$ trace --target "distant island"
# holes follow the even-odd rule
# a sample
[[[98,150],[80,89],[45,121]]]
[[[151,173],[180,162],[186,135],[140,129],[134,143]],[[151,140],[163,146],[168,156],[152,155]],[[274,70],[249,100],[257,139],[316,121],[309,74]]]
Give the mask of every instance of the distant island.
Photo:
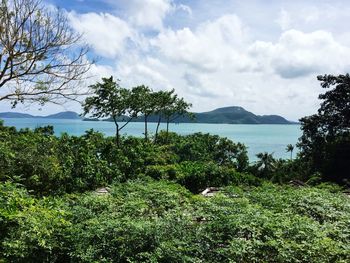
[[[242,107],[236,106],[226,107],[218,108],[212,111],[199,113],[193,113],[194,119],[187,117],[180,117],[172,122],[179,123],[205,123],[228,124],[298,124],[295,122],[289,121],[282,117],[278,115],[256,115],[253,113],[246,110]],[[153,115],[148,118],[149,122],[158,122],[158,115]],[[143,122],[144,120],[143,116],[131,120],[134,122]],[[119,119],[120,121],[127,120],[126,116]],[[103,121],[112,121],[112,119],[106,119]],[[162,123],[166,120],[162,119]]]
[[[178,123],[205,123],[228,124],[296,124],[296,122],[289,121],[282,117],[278,115],[256,115],[253,113],[246,110],[242,107],[236,106],[229,107],[218,108],[212,111],[205,112],[199,113],[193,113],[195,118],[191,119],[188,117],[179,117],[173,122]],[[56,119],[82,119],[78,113],[71,111],[67,111],[58,113],[45,116],[36,116],[28,114],[23,113],[11,112],[6,112],[0,113],[0,118],[33,118]],[[158,115],[154,115],[149,117],[149,122],[158,122]],[[144,118],[141,116],[133,120],[133,122],[143,122]],[[98,119],[90,118],[85,118],[84,121],[98,121]],[[119,119],[120,121],[128,119],[126,116]],[[106,119],[102,121],[111,121],[111,119]]]
[[[232,106],[228,107],[218,108],[214,110],[206,112],[193,112],[194,119],[187,117],[180,117],[172,122],[179,123],[201,123],[234,124],[298,124],[295,122],[289,121],[282,117],[278,115],[257,115],[238,106]],[[158,122],[158,115],[153,115],[148,117],[148,122]],[[141,116],[132,120],[134,122],[143,122],[145,117]],[[127,120],[127,116],[119,118],[119,121]],[[106,119],[103,121],[112,121],[112,119]],[[161,122],[166,122],[163,118]]]
[[[58,113],[45,116],[37,116],[23,113],[13,112],[6,112],[0,113],[0,118],[27,118],[46,119],[81,119],[81,117],[78,113],[71,111],[63,111],[65,112],[60,112]]]
[[[200,113],[194,113],[195,119],[191,122],[206,123],[216,123],[237,124],[289,124],[293,123],[278,115],[256,115],[246,110],[242,107],[234,106],[229,107],[218,108],[212,111]],[[188,118],[182,118],[177,122],[192,121]]]

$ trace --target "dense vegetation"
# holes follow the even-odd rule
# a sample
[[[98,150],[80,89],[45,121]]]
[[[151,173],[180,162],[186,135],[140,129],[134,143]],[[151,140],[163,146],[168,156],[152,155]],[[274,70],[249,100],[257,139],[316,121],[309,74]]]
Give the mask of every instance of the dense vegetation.
[[[147,120],[145,120],[145,138],[125,137],[117,133],[117,137],[106,137],[92,130],[79,137],[66,134],[55,136],[51,126],[20,130],[0,125],[0,262],[350,262],[350,199],[343,191],[348,183],[348,159],[349,122],[347,113],[349,100],[338,94],[345,91],[344,82],[349,80],[347,75],[338,79],[326,78],[336,84],[339,80],[344,80],[341,84],[321,97],[324,101],[318,114],[302,119],[303,135],[299,141],[300,153],[293,157],[294,145],[287,145],[286,150],[291,153],[290,160],[275,159],[271,153],[259,153],[257,162],[249,163],[245,146],[214,135],[199,133],[183,136],[167,131],[157,132],[154,138],[147,136]],[[144,86],[137,87],[128,93],[110,78],[95,86],[97,96],[88,98],[85,104],[85,111],[105,116],[112,110],[116,121],[116,129],[120,128],[117,118],[126,113],[129,118],[142,114],[158,111],[164,118],[185,114],[188,104],[171,92],[155,92]],[[197,193],[208,187],[218,187],[219,191],[214,197],[205,197]],[[137,109],[139,98],[147,96],[153,107],[143,106]],[[115,97],[114,104],[102,103],[107,96]],[[96,191],[100,187],[106,187],[107,193],[102,194]],[[178,105],[182,101],[187,106],[181,109]]]
[[[59,137],[54,136],[52,127],[38,128],[34,131],[22,130],[0,126],[0,176],[2,183],[0,187],[0,257],[6,262],[198,262],[262,262],[345,262],[349,261],[350,225],[350,207],[349,198],[341,192],[341,188],[329,185],[297,188],[283,184],[279,186],[271,184],[268,180],[285,183],[292,179],[281,171],[298,172],[296,161],[273,160],[273,169],[268,164],[270,155],[262,154],[260,161],[250,166],[244,145],[208,134],[196,134],[185,136],[161,133],[156,143],[141,138],[121,137],[120,145],[115,144],[115,139],[90,130],[84,136],[78,137],[63,134]],[[205,198],[196,194],[209,186],[222,186],[221,193],[212,198]],[[110,186],[109,194],[100,195],[91,190],[106,185]]]
[[[182,262],[349,262],[350,226],[350,209],[348,197],[342,194],[332,193],[327,189],[282,187],[269,184],[264,184],[258,187],[227,187],[221,194],[209,199],[192,194],[179,185],[164,181],[142,180],[113,185],[109,195],[99,195],[92,193],[38,199],[29,195],[27,191],[10,183],[2,184],[0,188],[0,211],[1,245],[0,252],[5,261],[18,262]]]
[[[311,171],[316,171],[321,173],[324,179],[350,185],[350,93],[350,74],[336,76],[330,75],[318,76],[322,87],[330,90],[318,96],[322,101],[321,106],[318,110],[317,114],[302,118],[301,121],[303,134],[300,140],[299,146],[301,147],[301,157],[305,163],[308,163]],[[334,89],[329,89],[334,86]]]
[[[0,127],[0,175],[1,181],[9,181],[23,185],[35,195],[61,194],[91,190],[116,182],[124,182],[131,179],[150,177],[157,179],[170,179],[183,185],[196,192],[210,184],[219,186],[242,180],[254,180],[249,176],[245,176],[241,174],[248,166],[248,160],[245,146],[241,144],[236,144],[226,139],[207,134],[196,134],[185,136],[160,134],[156,143],[139,138],[129,137],[122,137],[118,146],[113,137],[104,137],[101,133],[90,131],[80,137],[63,134],[59,137],[54,136],[52,127],[39,128],[34,131],[26,130],[17,131],[13,128]]]

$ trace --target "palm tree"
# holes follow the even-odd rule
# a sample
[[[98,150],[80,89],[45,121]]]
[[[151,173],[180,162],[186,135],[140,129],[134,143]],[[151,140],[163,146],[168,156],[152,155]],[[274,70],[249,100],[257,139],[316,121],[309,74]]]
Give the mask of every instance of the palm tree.
[[[268,174],[272,173],[275,169],[275,160],[273,157],[273,153],[269,154],[268,152],[263,152],[265,153],[259,153],[256,155],[259,160],[258,160],[256,164],[258,169],[262,173],[263,177],[267,177]]]
[[[286,152],[290,152],[291,154],[290,159],[292,160],[293,157],[292,156],[294,148],[295,147],[291,144],[288,144],[286,148]]]

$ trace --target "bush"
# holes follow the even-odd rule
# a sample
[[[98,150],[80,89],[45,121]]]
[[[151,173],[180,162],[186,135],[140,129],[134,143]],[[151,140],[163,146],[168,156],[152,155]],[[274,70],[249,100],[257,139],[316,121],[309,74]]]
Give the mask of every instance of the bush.
[[[148,166],[144,175],[157,179],[164,179],[173,181],[178,183],[195,193],[203,190],[208,187],[215,187],[226,186],[231,184],[238,185],[260,185],[261,180],[251,175],[237,172],[232,168],[225,166],[219,165],[213,162],[209,162],[205,163],[201,162],[195,162],[185,161],[178,164],[167,165],[163,166],[158,165],[154,166]]]
[[[23,189],[13,184],[8,183],[0,185],[0,259],[12,262],[345,262],[349,261],[350,227],[348,223],[350,219],[350,207],[348,197],[340,193],[332,193],[327,190],[311,187],[297,188],[273,185],[265,183],[258,187],[246,186],[228,186],[222,192],[211,198],[194,195],[179,185],[162,180],[156,181],[148,179],[116,184],[111,187],[110,194],[100,195],[93,193],[77,194],[39,199],[32,197]]]
[[[168,135],[164,133],[160,133],[157,141],[161,144],[167,144],[171,146],[172,151],[179,156],[179,161],[197,161],[208,162],[206,161],[214,162],[220,165],[224,165],[232,167],[241,172],[246,170],[249,164],[246,147],[240,143],[234,143],[226,138],[221,138],[216,135],[197,133],[185,136],[180,136],[176,134],[172,133]]]
[[[37,199],[30,197],[26,191],[13,184],[6,183],[0,185],[0,227],[1,231],[0,238],[1,245],[0,252],[0,258],[7,259],[11,262],[65,262],[69,257],[67,253],[69,248],[65,242],[64,235],[71,225],[69,211],[62,199],[51,198]]]
[[[170,144],[165,144],[164,134],[160,134],[158,144],[133,137],[122,137],[118,147],[113,137],[105,137],[100,133],[91,130],[79,137],[63,134],[59,137],[53,136],[53,130],[51,126],[37,128],[34,132],[28,129],[17,131],[13,129],[0,126],[0,180],[4,182],[8,180],[25,185],[27,189],[38,195],[46,195],[70,193],[91,190],[117,182],[122,182],[138,178],[144,174],[154,178],[171,178],[192,190],[197,191],[211,185],[221,186],[234,182],[241,176],[236,172],[245,170],[248,162],[245,146],[208,134],[197,134],[185,136],[169,135]],[[168,175],[162,174],[154,170],[170,168]],[[176,163],[181,163],[179,167]]]

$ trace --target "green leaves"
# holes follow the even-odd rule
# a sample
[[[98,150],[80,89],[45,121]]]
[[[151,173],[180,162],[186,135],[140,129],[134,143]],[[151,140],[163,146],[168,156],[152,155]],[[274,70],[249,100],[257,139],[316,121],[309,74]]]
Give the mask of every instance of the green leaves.
[[[318,76],[318,80],[321,81],[321,86],[328,89],[333,88],[322,94],[318,95],[322,102],[317,114],[305,117],[300,120],[303,133],[299,140],[299,146],[301,149],[301,156],[304,162],[309,162],[313,172],[320,172],[324,179],[344,184],[349,184],[349,174],[350,166],[349,166],[350,152],[350,76],[347,74],[336,76],[330,75]]]
[[[185,136],[161,133],[156,143],[133,137],[121,137],[119,148],[112,139],[92,130],[79,137],[63,134],[59,137],[54,136],[52,127],[41,127],[32,131],[28,129],[18,131],[14,128],[6,127],[0,124],[0,260],[15,262],[330,262],[349,262],[350,236],[350,204],[348,196],[342,193],[340,187],[327,184],[311,187],[278,186],[246,173],[249,169],[245,146],[217,136],[199,133]],[[261,170],[270,169],[274,176],[292,171],[297,165],[301,170],[304,164],[298,159],[291,161],[274,160],[269,153],[259,155]],[[198,195],[199,191],[212,186],[221,188],[212,198]],[[108,193],[98,195],[95,188],[108,186]]]
[[[83,105],[84,115],[91,114],[92,117],[97,118],[103,118],[110,117],[116,126],[116,131],[117,145],[120,142],[119,133],[132,119],[140,117],[145,122],[145,139],[148,140],[148,129],[147,125],[149,120],[148,118],[153,115],[159,120],[155,134],[155,141],[157,141],[158,129],[162,118],[167,121],[167,133],[169,124],[177,118],[186,115],[188,110],[191,106],[191,104],[185,102],[183,98],[178,98],[174,90],[168,91],[161,91],[155,92],[150,88],[144,85],[134,87],[130,90],[120,87],[118,83],[113,80],[113,77],[108,78],[102,78],[102,83],[98,83],[89,87],[95,95],[87,98],[86,99]],[[122,126],[119,122],[125,122]]]
[[[128,102],[129,97],[129,93],[127,89],[121,88],[118,83],[113,80],[113,77],[108,78],[102,78],[102,83],[98,83],[89,87],[95,94],[94,96],[88,97],[83,105],[84,115],[91,113],[93,117],[98,118],[102,118],[112,116],[116,118],[121,116],[126,113],[129,107]]]
[[[5,127],[0,128],[0,181],[10,180],[23,184],[36,195],[49,195],[92,190],[116,182],[121,182],[146,176],[158,179],[169,179],[177,182],[196,192],[210,186],[221,186],[233,183],[258,183],[256,177],[238,173],[245,170],[248,163],[246,148],[241,144],[235,144],[230,140],[207,134],[196,134],[184,136],[160,134],[158,143],[147,142],[140,138],[122,137],[119,146],[115,144],[113,138],[106,138],[100,133],[89,130],[85,135],[78,137],[64,134],[59,137],[54,136],[52,126],[36,128],[33,132],[29,130],[16,131]],[[166,143],[169,138],[170,144]]]
[[[24,189],[10,183],[0,184],[0,258],[13,261],[40,262],[47,261],[56,262],[165,262],[349,262],[350,225],[350,206],[348,197],[340,193],[332,193],[327,190],[315,188],[299,188],[285,187],[266,184],[256,187],[227,187],[215,196],[210,198],[194,195],[181,186],[165,181],[137,180],[113,185],[108,195],[97,195],[93,192],[82,194],[38,199],[28,195]]]

